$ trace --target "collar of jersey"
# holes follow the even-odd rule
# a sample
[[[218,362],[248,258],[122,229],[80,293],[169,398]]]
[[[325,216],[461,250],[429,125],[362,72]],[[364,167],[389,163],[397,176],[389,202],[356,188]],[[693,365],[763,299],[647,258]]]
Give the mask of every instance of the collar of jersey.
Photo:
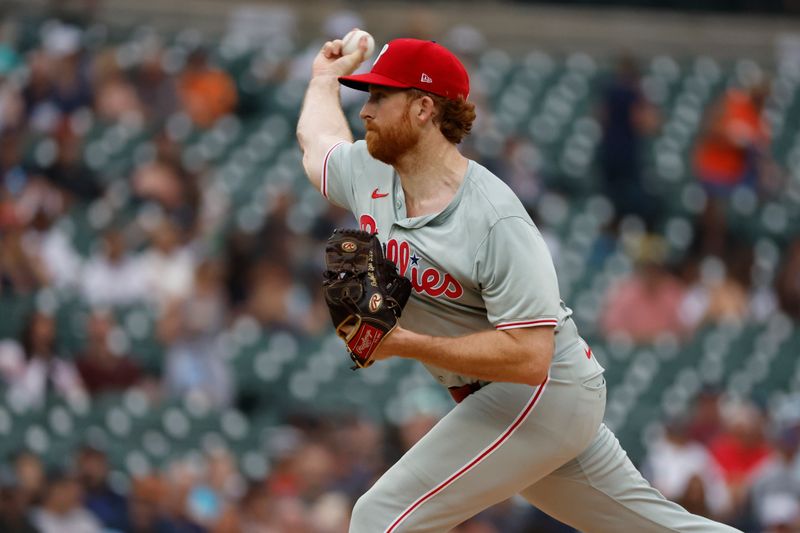
[[[456,193],[451,201],[443,210],[438,213],[430,214],[417,217],[406,217],[404,192],[398,175],[394,173],[394,185],[395,198],[402,199],[402,204],[399,209],[395,204],[394,208],[397,225],[409,229],[418,228],[429,225],[432,226],[438,226],[444,224],[455,211],[460,203],[463,196],[467,181],[472,177],[474,162],[470,159],[463,179]]]

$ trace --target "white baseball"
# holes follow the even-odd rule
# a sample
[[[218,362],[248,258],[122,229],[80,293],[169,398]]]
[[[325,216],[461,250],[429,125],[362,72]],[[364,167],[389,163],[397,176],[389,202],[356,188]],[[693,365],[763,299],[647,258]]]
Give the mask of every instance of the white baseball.
[[[348,55],[358,50],[358,47],[361,37],[367,37],[367,48],[365,56],[365,59],[371,57],[374,51],[375,45],[374,37],[364,30],[354,29],[349,32],[343,39],[342,54],[344,55]]]

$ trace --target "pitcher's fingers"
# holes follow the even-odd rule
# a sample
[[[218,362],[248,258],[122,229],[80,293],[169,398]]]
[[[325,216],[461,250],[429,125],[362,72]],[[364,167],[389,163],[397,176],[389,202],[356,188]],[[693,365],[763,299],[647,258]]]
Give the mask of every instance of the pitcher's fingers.
[[[348,63],[352,64],[352,69],[355,70],[366,59],[367,43],[367,37],[362,37],[359,41],[358,46],[355,50],[346,56],[343,56],[348,59]]]

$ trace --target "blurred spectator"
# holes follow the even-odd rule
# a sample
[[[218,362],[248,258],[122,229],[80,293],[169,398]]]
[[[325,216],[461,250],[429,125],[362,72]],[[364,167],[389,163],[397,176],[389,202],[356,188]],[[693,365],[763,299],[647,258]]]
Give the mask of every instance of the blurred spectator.
[[[742,246],[728,253],[727,261],[723,261],[715,257],[706,257],[700,263],[700,267],[691,274],[690,286],[682,305],[681,316],[693,328],[706,324],[733,323],[740,324],[750,315],[750,301],[748,293],[750,282],[750,268],[752,264],[752,249]]]
[[[9,198],[17,197],[21,192],[27,182],[28,176],[28,169],[23,165],[22,158],[22,136],[20,132],[0,130],[0,190],[4,190]]]
[[[384,453],[386,445],[383,432],[375,423],[360,417],[354,417],[350,420],[343,420],[337,424],[331,439],[331,447],[336,455],[336,478],[333,484],[334,489],[347,495],[354,501],[371,487],[374,482],[386,468]]]
[[[276,497],[273,509],[273,518],[272,523],[275,531],[278,532],[290,531],[294,533],[314,533],[311,522],[311,518],[306,507],[300,499],[295,497],[284,497]]]
[[[321,443],[309,442],[294,453],[292,464],[296,494],[306,501],[313,501],[329,490],[333,485],[336,473],[335,457],[329,448]]]
[[[764,502],[761,518],[765,533],[795,533],[800,530],[800,502],[788,494],[779,494],[774,494],[768,495]]]
[[[696,514],[701,516],[712,517],[714,516],[708,506],[708,499],[706,495],[706,486],[698,475],[692,475],[687,482],[685,491],[677,498],[674,501],[683,507],[692,514]]]
[[[262,483],[252,483],[240,502],[241,515],[241,533],[280,533],[270,526],[272,522],[271,518],[274,514],[272,509],[273,503],[269,495],[268,489]]]
[[[65,200],[70,201],[73,197],[88,202],[102,195],[102,188],[95,173],[84,161],[82,155],[82,138],[74,132],[69,121],[62,121],[56,129],[55,138],[57,145],[55,161],[39,171],[54,185],[68,194]]]
[[[42,504],[32,512],[32,520],[37,529],[42,533],[101,533],[103,529],[102,524],[87,510],[81,504],[83,496],[81,487],[76,477],[66,471],[56,470],[48,475]]]
[[[226,324],[226,303],[219,264],[212,261],[205,261],[197,267],[192,284],[193,290],[189,296],[180,301],[175,301],[167,306],[161,316],[158,326],[159,338],[167,348],[164,378],[167,391],[174,396],[182,396],[188,394],[199,394],[216,406],[224,406],[229,404],[234,394],[233,378],[220,347],[218,337]]]
[[[348,530],[350,518],[350,514],[353,503],[341,493],[333,492],[327,492],[315,500],[311,506],[310,513],[312,526],[312,530],[316,533],[340,533]]]
[[[143,279],[144,293],[149,298],[162,305],[172,302],[182,300],[191,294],[195,272],[195,262],[192,252],[183,244],[183,234],[181,229],[174,221],[164,216],[150,233],[150,237],[152,246],[142,253],[136,268],[140,271]]]
[[[19,295],[28,294],[44,286],[47,281],[47,275],[45,269],[37,257],[28,253],[24,245],[22,229],[18,228],[10,228],[0,232],[0,295]]]
[[[21,162],[20,135],[14,132],[0,132],[0,294],[27,294],[47,283],[47,270],[30,246],[26,246],[23,237],[25,232],[23,220],[17,203],[31,178]]]
[[[686,289],[682,282],[667,270],[664,265],[666,254],[665,246],[662,240],[654,237],[644,237],[637,246],[636,270],[627,277],[620,279],[611,287],[606,295],[600,321],[603,332],[607,335],[624,334],[637,343],[650,343],[666,333],[682,338],[688,331],[680,316],[680,307],[686,293]]]
[[[133,82],[140,101],[145,105],[147,118],[158,123],[162,123],[178,109],[177,84],[175,78],[166,73],[163,66],[163,45],[157,37],[153,37],[144,42],[145,52],[142,61],[133,76]]]
[[[231,454],[223,448],[218,448],[211,451],[206,457],[204,474],[197,477],[188,491],[186,498],[187,513],[190,519],[201,526],[213,531],[225,532],[238,530],[238,517],[235,504],[244,492],[245,486]]]
[[[21,491],[19,491],[13,474],[9,472],[4,472],[0,481],[0,531],[11,533],[37,533],[28,515],[28,510]]]
[[[92,396],[107,392],[121,391],[140,383],[143,377],[140,367],[125,353],[116,353],[112,341],[112,334],[115,327],[114,317],[108,312],[95,310],[88,320],[86,349],[77,361],[77,369],[86,388]]]
[[[307,335],[316,336],[322,335],[328,332],[331,324],[330,313],[322,291],[318,291],[318,284],[320,277],[317,272],[313,272],[305,277],[304,283],[298,287],[298,292],[301,291],[305,292],[309,300],[304,311],[298,308],[298,312],[302,327],[302,331]]]
[[[641,91],[639,71],[635,59],[629,56],[622,56],[617,61],[613,76],[602,90],[599,116],[603,132],[599,148],[599,158],[604,192],[614,206],[617,220],[629,214],[638,215],[650,225],[654,222],[657,207],[654,198],[645,190],[642,173],[644,138],[654,133],[659,125],[660,119],[656,110],[645,98]]]
[[[220,350],[220,344],[213,333],[205,330],[193,331],[187,323],[185,309],[180,303],[173,303],[164,308],[158,323],[158,337],[166,349],[166,358],[164,374],[164,383],[167,393],[174,397],[183,397],[187,395],[197,395],[216,407],[224,407],[231,403],[234,392],[232,375]]]
[[[94,97],[92,88],[89,64],[82,51],[83,32],[77,27],[54,21],[43,27],[43,48],[50,61],[51,100],[62,115],[68,115],[82,108],[90,108]]]
[[[721,275],[710,291],[705,318],[706,322],[717,323],[742,323],[750,314],[749,290],[751,283],[751,273],[753,262],[753,248],[745,244],[740,243],[728,247],[725,253]]]
[[[296,498],[301,501],[312,502],[327,492],[333,489],[337,472],[335,457],[331,450],[321,442],[310,439],[296,443],[296,448],[284,451],[277,460],[275,469],[270,477],[268,484],[271,495],[277,498],[287,500]],[[286,511],[292,507],[287,504]]]
[[[290,304],[292,288],[292,276],[286,265],[264,259],[252,268],[248,285],[250,291],[246,307],[247,311],[254,317],[266,328],[271,328],[295,330],[299,324],[293,322],[290,315]]]
[[[794,424],[777,430],[774,440],[775,454],[764,465],[757,474],[753,482],[751,493],[752,504],[760,523],[765,527],[769,527],[771,506],[776,507],[776,498],[784,497],[790,501],[794,501],[795,513],[795,522],[800,516],[800,473],[800,424]],[[786,505],[791,508],[791,503]]]
[[[671,501],[683,501],[695,508],[691,512],[718,519],[726,515],[730,508],[730,497],[721,471],[713,458],[703,445],[690,440],[688,418],[679,417],[665,423],[664,434],[649,444],[646,457],[643,464],[643,472],[652,485]]]
[[[762,119],[761,113],[769,93],[769,84],[760,82],[746,89],[730,89],[722,95],[718,101],[710,107],[705,120],[704,128],[698,141],[695,154],[695,169],[700,180],[712,195],[724,195],[730,193],[736,185],[745,185],[754,187],[758,184],[760,157],[765,157],[770,137],[767,125]]]
[[[178,516],[171,515],[172,507],[172,501],[167,483],[155,476],[139,478],[134,480],[129,499],[129,517],[131,533],[201,533],[205,531],[199,526]]]
[[[225,287],[228,300],[233,309],[237,310],[241,308],[248,298],[250,291],[249,271],[252,267],[253,255],[253,249],[255,245],[255,240],[252,234],[240,231],[233,231],[227,237],[225,244]]]
[[[48,284],[59,288],[72,287],[78,282],[82,260],[75,248],[67,231],[56,223],[65,211],[65,199],[63,193],[41,178],[34,177],[29,180],[15,204],[16,217],[25,227],[22,242],[26,254],[43,267]]]
[[[105,452],[90,446],[84,446],[79,451],[77,457],[77,474],[83,490],[83,502],[85,507],[95,515],[105,528],[117,531],[125,531],[129,530],[127,505],[125,497],[114,490],[109,485],[107,479],[109,470],[107,458]]]
[[[212,511],[216,512],[219,510],[211,506],[219,503],[210,498],[205,490],[195,494],[193,502],[190,496],[194,487],[200,483],[202,474],[203,464],[199,457],[186,456],[172,461],[166,468],[162,478],[165,484],[165,490],[162,508],[174,531],[203,532],[208,530],[196,520],[193,514],[199,512],[206,515]],[[201,501],[196,501],[199,494]]]
[[[770,136],[766,123],[762,120],[761,113],[770,89],[766,83],[759,83],[747,89],[728,89],[709,110],[697,142],[694,157],[694,171],[708,194],[708,199],[702,219],[703,247],[706,253],[721,255],[727,232],[725,209],[726,199],[737,186],[756,188],[759,183],[760,172],[768,152]]]
[[[732,495],[734,508],[739,509],[743,508],[750,487],[759,469],[764,466],[771,455],[772,451],[765,437],[763,415],[753,404],[742,402],[730,402],[723,410],[723,431],[710,445],[709,450],[721,468]]]
[[[106,230],[102,236],[102,242],[84,265],[81,280],[82,297],[91,305],[96,307],[128,305],[147,298],[144,288],[144,281],[143,264],[128,252],[125,233],[119,228],[113,227]]]
[[[17,350],[16,363],[4,377],[8,384],[11,397],[21,405],[27,407],[35,407],[42,406],[46,400],[54,396],[61,396],[69,400],[84,399],[86,394],[80,377],[73,363],[59,354],[55,340],[55,323],[53,317],[36,311],[28,319],[21,336],[19,349]]]
[[[11,79],[9,75],[19,65],[19,57],[15,51],[7,45],[0,43],[0,134],[6,131],[15,130],[21,126],[24,113],[24,102],[21,95],[19,83],[15,80]]]
[[[15,493],[19,496],[21,505],[26,509],[39,504],[41,500],[45,486],[45,471],[44,466],[40,458],[32,452],[24,450],[15,455],[12,459],[13,472],[16,482]]]
[[[224,115],[233,112],[237,103],[236,87],[229,75],[223,71],[213,67],[209,64],[207,51],[201,48],[197,48],[190,54],[185,68],[179,79],[178,89],[180,101],[185,111],[196,125],[202,128],[207,128]]]
[[[198,265],[194,274],[193,289],[191,293],[185,300],[183,304],[184,319],[188,330],[196,334],[205,335],[215,335],[221,333],[226,324],[227,314],[227,301],[223,286],[223,273],[220,265],[217,261],[206,259]]]
[[[690,416],[690,420],[688,430],[689,437],[693,440],[707,447],[722,432],[722,420],[720,408],[720,391],[712,387],[704,387],[699,393],[693,404]]]
[[[130,526],[129,531],[132,533],[166,533],[170,531],[168,522],[160,515],[156,501],[154,501],[157,496],[149,496],[138,488],[139,484],[138,479],[129,497],[128,503],[130,519]]]
[[[158,140],[158,156],[156,160],[143,164],[135,170],[132,179],[132,186],[135,193],[138,198],[155,202],[185,231],[190,233],[194,230],[200,206],[201,198],[199,187],[195,176],[185,170],[180,162],[180,157],[172,151],[179,150],[178,146],[170,143],[166,136],[161,135]]]
[[[253,301],[251,293],[257,279],[263,279],[272,274],[276,263],[287,262],[292,259],[292,248],[289,244],[289,237],[292,233],[287,222],[287,216],[294,200],[289,193],[279,193],[271,196],[270,200],[269,213],[258,232],[233,231],[226,242],[226,285],[231,303],[236,308],[247,304],[248,300]],[[320,236],[320,240],[326,240],[330,233]]]
[[[800,239],[795,239],[788,248],[782,265],[776,277],[775,286],[781,309],[790,316],[796,320],[800,320]]]
[[[115,122],[122,121],[135,124],[141,124],[144,119],[144,110],[136,90],[118,63],[115,49],[109,49],[97,55],[94,62],[94,84],[96,92],[95,109],[99,119],[108,122]]]

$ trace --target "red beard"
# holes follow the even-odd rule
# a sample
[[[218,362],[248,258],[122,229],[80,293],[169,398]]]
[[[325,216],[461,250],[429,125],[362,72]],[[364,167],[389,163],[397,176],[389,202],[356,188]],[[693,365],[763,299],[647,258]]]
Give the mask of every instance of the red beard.
[[[374,126],[368,126],[365,138],[370,156],[389,165],[395,165],[403,155],[410,151],[419,141],[419,132],[414,130],[406,112],[400,122],[392,124],[380,129]]]

